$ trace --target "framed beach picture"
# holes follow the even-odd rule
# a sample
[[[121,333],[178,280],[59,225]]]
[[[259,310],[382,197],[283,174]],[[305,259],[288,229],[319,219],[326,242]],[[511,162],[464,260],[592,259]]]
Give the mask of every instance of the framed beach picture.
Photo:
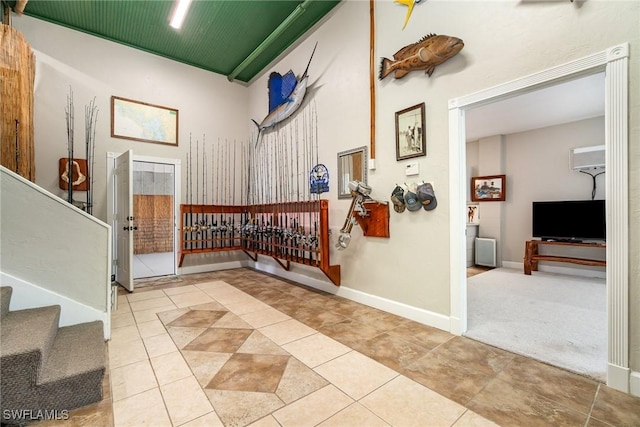
[[[397,161],[426,155],[425,128],[425,104],[421,103],[395,113],[396,143],[396,157]]]
[[[483,176],[473,177],[471,181],[471,200],[475,202],[486,201],[505,201],[506,180],[505,175],[495,175],[491,176]]]
[[[163,144],[173,145],[178,146],[178,110],[174,109],[118,97],[112,95],[111,100],[111,137]]]

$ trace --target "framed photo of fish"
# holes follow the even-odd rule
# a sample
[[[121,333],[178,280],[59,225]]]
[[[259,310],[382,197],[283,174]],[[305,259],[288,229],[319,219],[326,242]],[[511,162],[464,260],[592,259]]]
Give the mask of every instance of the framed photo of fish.
[[[111,136],[117,138],[178,146],[178,110],[123,98],[111,96]]]
[[[425,129],[425,104],[421,103],[397,112],[395,114],[396,142],[396,157],[397,161],[403,160],[416,157],[426,156],[426,144],[424,131]]]
[[[495,175],[491,176],[484,176],[472,177],[471,182],[471,201],[475,202],[494,201],[505,201],[506,189],[506,175]]]

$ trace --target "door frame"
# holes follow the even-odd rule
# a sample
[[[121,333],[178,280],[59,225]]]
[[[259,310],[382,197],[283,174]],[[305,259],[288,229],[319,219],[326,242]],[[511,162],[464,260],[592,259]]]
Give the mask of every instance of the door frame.
[[[628,229],[628,70],[629,43],[624,43],[586,57],[484,90],[449,101],[450,197],[450,332],[460,335],[467,330],[467,283],[465,271],[466,261],[465,219],[466,191],[465,113],[468,109],[509,97],[530,92],[549,85],[594,73],[605,72],[605,145],[606,188],[607,246],[606,252],[607,268],[606,272],[607,302],[607,385],[628,394],[630,387],[629,347],[628,277],[629,273],[628,256],[629,252]]]
[[[166,158],[143,155],[139,155],[134,153],[133,158],[133,162],[137,161],[153,163],[169,164],[174,166],[174,240],[173,245],[175,257],[174,258],[174,271],[176,275],[178,271],[178,262],[177,255],[179,251],[178,245],[179,243],[178,234],[181,194],[181,159]],[[122,153],[111,152],[107,152],[106,158],[107,192],[107,223],[110,224],[115,233],[114,225],[116,209],[115,202],[116,191],[115,180],[115,158]],[[112,253],[112,265],[115,269],[115,262],[117,258],[117,248],[113,244]]]

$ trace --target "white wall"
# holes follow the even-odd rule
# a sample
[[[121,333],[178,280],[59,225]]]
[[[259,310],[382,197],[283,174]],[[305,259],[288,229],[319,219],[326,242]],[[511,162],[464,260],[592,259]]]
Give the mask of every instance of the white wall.
[[[0,245],[1,272],[64,297],[71,298],[78,302],[103,313],[109,313],[111,279],[111,268],[109,256],[111,249],[111,229],[108,225],[81,211],[3,167],[0,179],[1,208]]]
[[[600,51],[623,42],[630,42],[629,182],[630,186],[630,307],[640,307],[640,209],[640,26],[640,2],[634,1],[543,2],[430,0],[417,5],[405,30],[401,30],[407,8],[390,0],[376,1],[376,58],[387,57],[429,33],[457,36],[465,40],[465,48],[457,56],[437,67],[431,78],[417,71],[400,80],[388,79],[376,82],[376,170],[368,172],[373,198],[387,201],[395,184],[407,180],[404,174],[407,161],[395,161],[394,112],[425,101],[427,156],[419,158],[420,175],[414,179],[433,182],[439,207],[431,212],[391,212],[390,239],[364,238],[355,227],[351,246],[344,252],[331,251],[332,263],[341,263],[343,287],[409,307],[447,317],[449,312],[448,101]],[[13,20],[38,52],[36,94],[36,156],[38,183],[53,187],[56,174],[51,168],[65,154],[64,107],[69,84],[73,83],[78,107],[99,95],[101,152],[122,150],[131,145],[139,154],[184,158],[184,143],[178,149],[109,138],[106,123],[109,95],[119,95],[180,109],[182,142],[191,130],[197,137],[206,131],[207,138],[244,137],[249,117],[260,120],[267,114],[267,75],[272,71],[302,73],[316,40],[319,46],[309,70],[312,89],[308,95],[316,102],[319,126],[319,161],[327,165],[333,174],[330,194],[330,220],[335,236],[345,217],[349,200],[337,200],[335,188],[336,152],[369,144],[369,2],[357,0],[346,0],[336,7],[326,21],[252,83],[247,91],[216,76],[159,58],[24,17]],[[631,368],[640,370],[640,327],[640,310],[631,310]],[[96,197],[103,204],[105,190],[97,185]],[[105,207],[99,207],[97,215],[104,215]]]
[[[604,140],[604,117],[599,117],[572,123],[506,136],[506,172],[510,178],[511,190],[509,199],[505,204],[505,233],[506,237],[503,254],[503,260],[521,262],[524,254],[524,241],[531,239],[531,202],[549,200],[590,200],[593,186],[592,177],[570,169],[570,148],[601,145]],[[600,175],[597,179],[597,188],[596,199],[605,199],[605,175]],[[604,250],[599,253],[581,252],[583,256],[604,257]],[[577,251],[566,256],[581,256]]]
[[[366,238],[354,231],[351,246],[344,252],[333,251],[330,257],[342,266],[342,286],[428,312],[448,315],[449,307],[448,116],[448,101],[594,53],[624,42],[630,42],[632,54],[630,77],[630,178],[632,222],[630,277],[632,307],[640,305],[640,240],[632,236],[638,235],[640,211],[639,84],[640,28],[637,24],[640,13],[640,3],[634,1],[544,2],[497,1],[487,2],[432,0],[417,5],[406,28],[402,30],[406,8],[389,0],[376,2],[376,40],[375,57],[390,57],[402,47],[415,42],[428,33],[444,34],[463,38],[466,47],[455,57],[437,67],[431,78],[417,71],[400,80],[376,81],[376,169],[368,172],[373,198],[388,200],[395,183],[419,180],[433,181],[439,207],[431,212],[391,212],[390,239]],[[266,112],[266,79],[270,71],[301,70],[314,43],[320,41],[310,71],[310,81],[319,89],[312,95],[318,106],[321,156],[333,173],[336,167],[335,152],[369,143],[369,56],[369,2],[348,0],[339,5],[325,24],[311,33],[284,59],[268,69],[250,88],[250,115],[261,118]],[[420,176],[408,180],[404,173],[407,161],[395,161],[394,112],[425,101],[427,156],[410,160],[419,162]],[[330,195],[331,221],[335,237],[348,208],[346,201],[336,200],[333,181]],[[640,328],[632,328],[632,359],[636,370],[640,368]],[[630,318],[640,324],[640,310],[635,310]]]
[[[185,160],[189,149],[190,134],[193,140],[193,154],[195,158],[195,141],[199,140],[201,149],[204,134],[208,145],[219,139],[242,140],[249,138],[247,112],[248,89],[240,84],[228,82],[225,77],[82,33],[25,16],[13,18],[13,25],[23,33],[35,52],[37,65],[35,91],[35,103],[37,184],[53,192],[63,194],[57,188],[57,158],[67,156],[67,142],[65,110],[69,88],[73,89],[75,108],[75,141],[76,153],[84,154],[84,108],[95,96],[98,109],[96,136],[96,208],[93,214],[102,219],[106,218],[105,174],[106,152],[121,152],[131,149],[136,154]],[[179,109],[179,147],[114,138],[110,137],[110,96],[118,96],[172,108]],[[182,191],[183,203],[186,194]]]
[[[491,138],[468,142],[467,147],[467,165],[480,175],[505,173],[508,185],[505,203],[480,202],[480,234],[484,237],[500,236],[501,261],[521,263],[524,255],[524,242],[531,239],[531,226],[532,222],[531,202],[550,200],[591,200],[592,177],[570,169],[570,150],[574,148],[601,145],[604,140],[604,117],[598,117],[570,123],[513,134],[504,135],[504,166],[495,166],[494,156],[478,157],[479,147],[491,142]],[[573,248],[563,254],[567,256],[604,258],[604,250],[597,251]],[[605,195],[605,175],[599,175],[597,179],[596,199],[603,199]],[[567,268],[584,268],[586,267],[563,264]]]
[[[185,162],[191,137],[194,169],[196,162],[196,139],[202,151],[203,135],[208,147],[220,140],[246,141],[249,137],[249,121],[247,117],[248,90],[240,84],[228,82],[225,77],[82,33],[25,16],[13,18],[13,25],[24,34],[36,54],[35,109],[36,183],[55,194],[66,197],[63,190],[58,189],[58,158],[67,157],[67,139],[65,113],[70,87],[73,91],[75,110],[75,157],[84,157],[84,108],[95,96],[98,113],[96,129],[94,209],[93,215],[108,222],[107,207],[106,153],[133,150],[134,154],[175,159]],[[174,146],[134,141],[111,137],[111,95],[176,109],[179,111],[179,146]],[[200,254],[186,256],[184,266],[247,258],[241,254]],[[181,202],[186,203],[186,167],[182,167],[182,180]],[[84,200],[84,193],[74,193],[74,199]]]

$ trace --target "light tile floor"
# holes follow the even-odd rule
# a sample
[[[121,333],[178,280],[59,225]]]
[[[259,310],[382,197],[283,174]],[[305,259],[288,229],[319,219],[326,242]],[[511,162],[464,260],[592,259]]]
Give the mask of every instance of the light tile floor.
[[[347,300],[248,269],[183,276],[119,296],[118,310],[112,314],[112,338],[109,344],[109,368],[103,402],[73,411],[67,425],[142,426],[363,426],[501,426],[558,425],[595,426],[640,425],[640,399],[615,391],[593,380]]]

